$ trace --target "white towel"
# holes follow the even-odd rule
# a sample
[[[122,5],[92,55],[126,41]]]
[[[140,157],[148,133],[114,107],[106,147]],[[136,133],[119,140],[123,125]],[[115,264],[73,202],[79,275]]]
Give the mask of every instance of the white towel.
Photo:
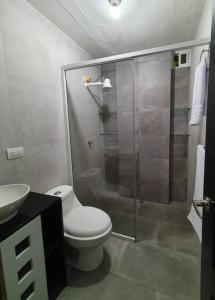
[[[193,200],[199,200],[203,199],[204,185],[204,175],[205,157],[205,150],[204,145],[198,145],[197,148],[197,154],[196,173],[195,184],[194,195]]]
[[[195,184],[194,195],[193,200],[202,200],[204,196],[203,191],[204,193],[204,176],[205,156],[205,149],[203,145],[198,145],[197,148],[197,154],[196,173]],[[190,221],[197,233],[200,241],[202,240],[202,220],[198,215],[193,205],[192,206],[190,212],[188,216],[188,220]],[[203,212],[202,208],[197,208],[201,216]]]
[[[190,222],[193,226],[193,227],[195,230],[197,234],[200,241],[201,243],[202,239],[202,220],[197,214],[195,209],[193,205],[192,204],[188,217],[187,217]]]
[[[204,111],[204,108],[206,104],[207,93],[208,77],[208,64],[206,59],[204,59],[196,68],[194,84],[193,91],[193,98],[191,115],[191,119],[189,123],[189,125],[199,125]]]

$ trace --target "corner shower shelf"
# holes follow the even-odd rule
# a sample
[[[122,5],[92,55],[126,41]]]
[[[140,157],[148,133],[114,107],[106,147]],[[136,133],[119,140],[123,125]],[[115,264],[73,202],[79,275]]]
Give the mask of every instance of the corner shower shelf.
[[[188,111],[192,108],[188,107],[173,107],[175,108],[171,109],[171,111],[178,110],[188,110]]]
[[[190,136],[190,134],[188,133],[172,133],[169,135],[174,136]]]
[[[118,135],[118,133],[100,133],[101,136],[105,136],[110,135],[110,136],[114,135]]]
[[[103,111],[99,112],[99,115],[104,116],[110,116],[117,115],[117,112],[113,111],[108,111],[102,112]]]
[[[176,113],[188,113],[189,112],[191,108],[187,107],[183,107],[181,108],[174,108],[170,110],[171,112]]]

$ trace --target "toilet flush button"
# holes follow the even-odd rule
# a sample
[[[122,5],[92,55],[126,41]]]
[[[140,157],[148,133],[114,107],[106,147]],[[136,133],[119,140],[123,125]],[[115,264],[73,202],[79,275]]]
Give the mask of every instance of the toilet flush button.
[[[7,155],[7,159],[9,160],[19,158],[24,157],[24,148],[22,147],[18,147],[14,148],[8,148],[6,151]]]
[[[61,192],[59,191],[57,191],[53,194],[56,196],[61,194]]]

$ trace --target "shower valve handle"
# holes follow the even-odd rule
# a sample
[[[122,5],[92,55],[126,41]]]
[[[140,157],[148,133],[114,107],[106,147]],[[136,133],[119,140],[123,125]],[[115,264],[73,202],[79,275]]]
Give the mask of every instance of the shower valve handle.
[[[91,150],[92,148],[93,141],[88,141],[88,144],[90,148]]]

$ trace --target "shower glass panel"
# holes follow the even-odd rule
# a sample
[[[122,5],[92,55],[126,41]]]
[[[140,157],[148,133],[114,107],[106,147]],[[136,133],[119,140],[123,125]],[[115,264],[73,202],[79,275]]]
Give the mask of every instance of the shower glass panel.
[[[169,160],[170,155],[169,151],[170,147],[170,118],[171,96],[171,51],[157,54],[144,56],[134,59],[134,81],[135,109],[136,143],[135,147],[137,152],[136,195],[137,199],[152,202],[169,203],[169,169],[170,165]]]
[[[67,95],[69,119],[71,143],[73,176],[73,184],[75,192],[82,204],[99,208],[105,211],[110,215],[113,225],[113,231],[122,234],[135,237],[135,201],[136,161],[134,138],[135,140],[134,127],[134,89],[133,60],[127,60],[118,62],[71,70],[66,72],[67,90]],[[105,87],[110,85],[109,84],[108,78],[112,87]],[[106,84],[103,86],[104,79]]]

